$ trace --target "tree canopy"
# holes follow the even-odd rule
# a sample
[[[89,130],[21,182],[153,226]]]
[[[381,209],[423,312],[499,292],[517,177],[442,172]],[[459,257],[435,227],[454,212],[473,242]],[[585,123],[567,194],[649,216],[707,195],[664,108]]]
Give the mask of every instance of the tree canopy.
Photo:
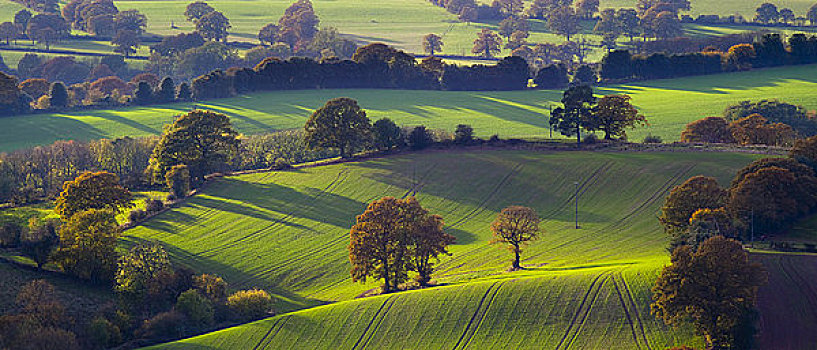
[[[540,219],[534,210],[528,207],[516,206],[513,206],[503,209],[491,225],[491,230],[494,235],[494,239],[490,242],[493,244],[500,243],[507,244],[509,249],[514,255],[514,259],[512,262],[512,268],[517,269],[521,268],[520,261],[520,256],[523,246],[528,242],[536,239],[541,232],[539,228]]]
[[[131,193],[120,184],[118,176],[108,172],[103,171],[99,172],[86,172],[81,175],[72,181],[67,181],[63,186],[63,190],[56,202],[55,212],[66,222],[73,214],[91,209],[107,209],[114,212],[118,212],[125,208],[129,208],[133,206],[131,202],[132,197]]]
[[[336,148],[340,150],[341,157],[349,157],[358,149],[372,141],[372,126],[364,110],[359,107],[357,101],[349,98],[337,98],[329,101],[322,107],[314,112],[307,121],[305,126],[306,134],[306,142],[309,147],[314,149],[325,148]]]

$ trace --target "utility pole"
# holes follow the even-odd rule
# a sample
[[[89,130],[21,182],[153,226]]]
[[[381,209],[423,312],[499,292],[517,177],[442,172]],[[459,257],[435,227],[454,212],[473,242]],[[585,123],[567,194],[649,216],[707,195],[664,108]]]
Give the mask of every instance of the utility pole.
[[[579,182],[574,182],[575,188],[575,228],[578,229],[580,228],[579,223],[578,211],[579,207]]]

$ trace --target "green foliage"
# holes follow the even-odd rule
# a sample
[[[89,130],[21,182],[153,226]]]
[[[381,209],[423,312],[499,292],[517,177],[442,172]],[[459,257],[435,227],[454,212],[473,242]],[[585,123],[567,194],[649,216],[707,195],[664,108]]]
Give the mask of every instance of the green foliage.
[[[373,124],[374,144],[375,147],[380,150],[388,150],[393,148],[402,146],[403,142],[403,137],[401,129],[390,119],[383,118],[378,120]]]
[[[98,348],[105,349],[117,346],[122,342],[122,333],[119,327],[115,325],[106,318],[99,316],[91,321],[88,327],[88,334],[91,340],[96,346]]]
[[[178,164],[169,169],[165,176],[167,189],[177,198],[186,198],[191,189],[191,182],[189,168],[183,164]]]
[[[201,295],[197,290],[192,289],[182,293],[178,298],[175,306],[175,310],[186,316],[188,320],[192,323],[194,327],[204,327],[212,325],[214,321],[214,310],[210,300]]]
[[[371,133],[372,126],[364,110],[359,107],[357,101],[349,98],[337,98],[329,101],[322,107],[314,112],[305,125],[306,134],[305,139],[308,146],[313,149],[330,148],[336,148],[340,150],[340,156],[346,158],[352,156],[355,151],[364,147],[370,143],[372,137]]]
[[[225,168],[238,146],[237,132],[233,129],[227,116],[219,113],[203,110],[195,110],[177,118],[172,125],[167,125],[161,138],[150,159],[150,168],[156,182],[165,181],[165,175],[174,166],[181,164],[187,165],[191,177],[195,183],[202,183],[205,175]]]
[[[59,224],[58,220],[46,220],[43,222],[35,218],[31,218],[29,222],[28,229],[24,231],[21,237],[21,252],[26,256],[34,260],[38,267],[41,268],[47,262],[50,255],[58,243],[58,238]]]
[[[149,84],[144,81],[138,82],[137,88],[134,93],[135,103],[144,105],[145,104],[149,104],[154,102],[153,90]]]
[[[426,128],[425,126],[421,125],[412,128],[407,137],[407,142],[409,146],[412,150],[421,150],[426,148],[430,146],[435,142],[430,132]]]
[[[109,210],[91,209],[74,214],[62,227],[59,233],[59,245],[56,251],[52,254],[51,259],[61,268],[68,273],[77,277],[94,282],[108,282],[113,280],[118,256],[115,250],[120,234],[120,229],[116,221],[114,213]]]
[[[791,104],[774,99],[768,100],[764,99],[756,102],[744,101],[729,106],[724,110],[723,115],[727,120],[732,122],[737,121],[755,114],[758,114],[772,123],[781,123],[789,125],[803,137],[809,137],[817,134],[817,120],[808,116],[807,112],[803,106]]]
[[[470,125],[464,124],[458,124],[454,133],[454,143],[466,145],[474,141],[473,129]]]
[[[174,311],[169,312],[162,312],[147,320],[145,320],[137,332],[137,335],[143,338],[158,342],[181,338],[184,334],[185,326],[185,318],[181,313]]]
[[[60,82],[54,82],[51,86],[49,97],[49,103],[52,108],[63,108],[68,106],[68,94],[64,84]]]
[[[131,193],[119,184],[119,179],[117,175],[102,171],[104,172],[85,172],[74,180],[65,183],[62,192],[56,201],[55,212],[65,221],[69,220],[74,214],[91,209],[108,209],[115,213],[133,206],[131,201],[132,197]]]
[[[193,286],[203,295],[209,299],[212,303],[217,304],[224,303],[227,299],[227,291],[228,285],[221,277],[209,274],[203,274],[198,276],[193,276]]]
[[[137,245],[119,259],[117,271],[115,277],[115,289],[119,292],[124,294],[126,299],[135,299],[136,303],[140,301],[145,302],[145,298],[150,294],[151,290],[157,290],[156,285],[161,283],[160,279],[163,275],[172,274],[172,269],[168,255],[164,249],[158,244],[153,244],[149,245]]]
[[[570,88],[564,92],[562,100],[563,107],[556,108],[551,114],[550,121],[551,128],[555,129],[566,136],[576,136],[578,145],[581,141],[581,129],[588,126],[592,117],[593,109],[596,99],[593,95],[593,89],[587,85],[578,85]]]
[[[231,27],[229,19],[222,13],[218,11],[211,11],[197,20],[196,23],[196,31],[200,33],[206,40],[222,41],[226,41],[228,35],[228,31]]]
[[[270,316],[272,309],[272,300],[270,296],[265,290],[253,289],[251,290],[241,290],[229,296],[227,300],[227,305],[232,313],[239,319],[245,321],[250,321]]]

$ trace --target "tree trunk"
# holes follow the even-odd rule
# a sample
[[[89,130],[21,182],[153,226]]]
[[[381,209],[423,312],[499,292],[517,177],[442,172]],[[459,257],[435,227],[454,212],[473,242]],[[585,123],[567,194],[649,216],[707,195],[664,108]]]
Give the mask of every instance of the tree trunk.
[[[581,135],[580,126],[577,126],[576,130],[577,138],[577,147],[580,147],[581,143]]]
[[[390,272],[388,268],[388,264],[386,262],[384,265],[384,281],[383,294],[385,294],[391,292],[390,277]]]
[[[340,154],[341,158],[347,158],[346,151],[346,149],[345,144],[341,144],[339,148],[340,148]]]
[[[520,253],[518,245],[517,247],[516,245],[514,251],[515,255],[515,259],[513,263],[513,268],[516,269],[520,269]]]

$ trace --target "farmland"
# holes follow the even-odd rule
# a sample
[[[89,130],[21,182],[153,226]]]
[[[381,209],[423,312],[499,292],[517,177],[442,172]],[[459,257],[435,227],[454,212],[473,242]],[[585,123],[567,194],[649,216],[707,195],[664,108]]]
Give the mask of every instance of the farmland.
[[[27,115],[0,119],[0,152],[50,143],[62,139],[88,140],[114,137],[155,135],[160,133],[163,125],[172,121],[174,116],[188,111],[195,106],[227,114],[240,132],[247,134],[261,133],[279,129],[300,128],[313,110],[323,105],[327,99],[343,96],[356,98],[372,120],[387,117],[402,125],[416,125],[453,130],[457,124],[467,123],[473,126],[477,135],[485,138],[496,133],[501,137],[549,137],[548,112],[561,98],[561,91],[535,90],[504,92],[460,92],[373,90],[314,90],[265,92],[197,103],[181,103],[143,107]],[[727,105],[743,100],[774,98],[801,105],[811,110],[817,108],[817,99],[813,92],[817,85],[817,65],[811,65],[715,75],[651,81],[597,88],[597,94],[625,93],[633,96],[633,102],[647,117],[651,125],[628,133],[632,141],[639,141],[647,134],[658,135],[666,141],[678,140],[685,124],[706,116],[719,115]]]
[[[754,159],[755,155],[712,153],[536,153],[516,151],[451,152],[416,154],[291,171],[253,174],[219,179],[181,207],[161,215],[126,233],[128,243],[150,240],[161,241],[178,263],[224,276],[233,288],[263,287],[277,294],[277,311],[297,310],[336,300],[348,300],[377,284],[354,285],[349,278],[346,248],[349,227],[368,202],[379,197],[415,193],[423,206],[442,216],[459,242],[451,248],[453,255],[442,259],[435,280],[446,287],[402,294],[390,299],[390,316],[377,321],[379,335],[367,335],[381,347],[396,346],[401,339],[430,337],[429,341],[468,329],[468,311],[478,313],[486,326],[470,331],[475,346],[498,339],[488,335],[503,324],[509,340],[526,327],[543,327],[536,341],[559,343],[560,332],[575,332],[577,341],[601,339],[584,332],[610,336],[614,343],[633,345],[631,327],[621,321],[629,317],[640,317],[644,330],[636,331],[651,344],[672,345],[674,337],[689,340],[689,331],[672,331],[658,324],[648,313],[649,288],[659,267],[666,263],[666,239],[654,216],[668,190],[693,175],[708,174],[727,184],[734,171]],[[527,248],[523,255],[524,272],[507,273],[508,253],[489,245],[489,224],[501,208],[513,204],[529,205],[542,215],[546,234]],[[362,333],[367,324],[344,319],[373,317],[361,312],[374,312],[388,299],[381,297],[315,308],[287,316],[328,330],[298,342],[324,342],[337,336],[355,334],[319,322],[346,322]],[[409,318],[416,328],[403,329],[396,326],[420,308],[437,307],[420,303],[420,299],[444,303],[447,311]],[[222,336],[249,338],[239,333],[251,328],[265,334],[272,326],[273,318],[241,330],[226,331],[202,338],[206,343]],[[528,325],[520,328],[507,324],[508,316],[528,309],[537,314],[523,320]],[[580,229],[573,228],[574,181],[578,182]],[[635,301],[623,309],[617,290],[629,289]],[[308,326],[294,322],[281,335]],[[573,329],[573,314],[588,325]],[[581,302],[584,294],[591,294],[596,303]],[[481,305],[484,294],[498,304]],[[427,323],[424,317],[444,317]],[[292,335],[306,338],[309,331]],[[431,325],[446,325],[443,330]]]

